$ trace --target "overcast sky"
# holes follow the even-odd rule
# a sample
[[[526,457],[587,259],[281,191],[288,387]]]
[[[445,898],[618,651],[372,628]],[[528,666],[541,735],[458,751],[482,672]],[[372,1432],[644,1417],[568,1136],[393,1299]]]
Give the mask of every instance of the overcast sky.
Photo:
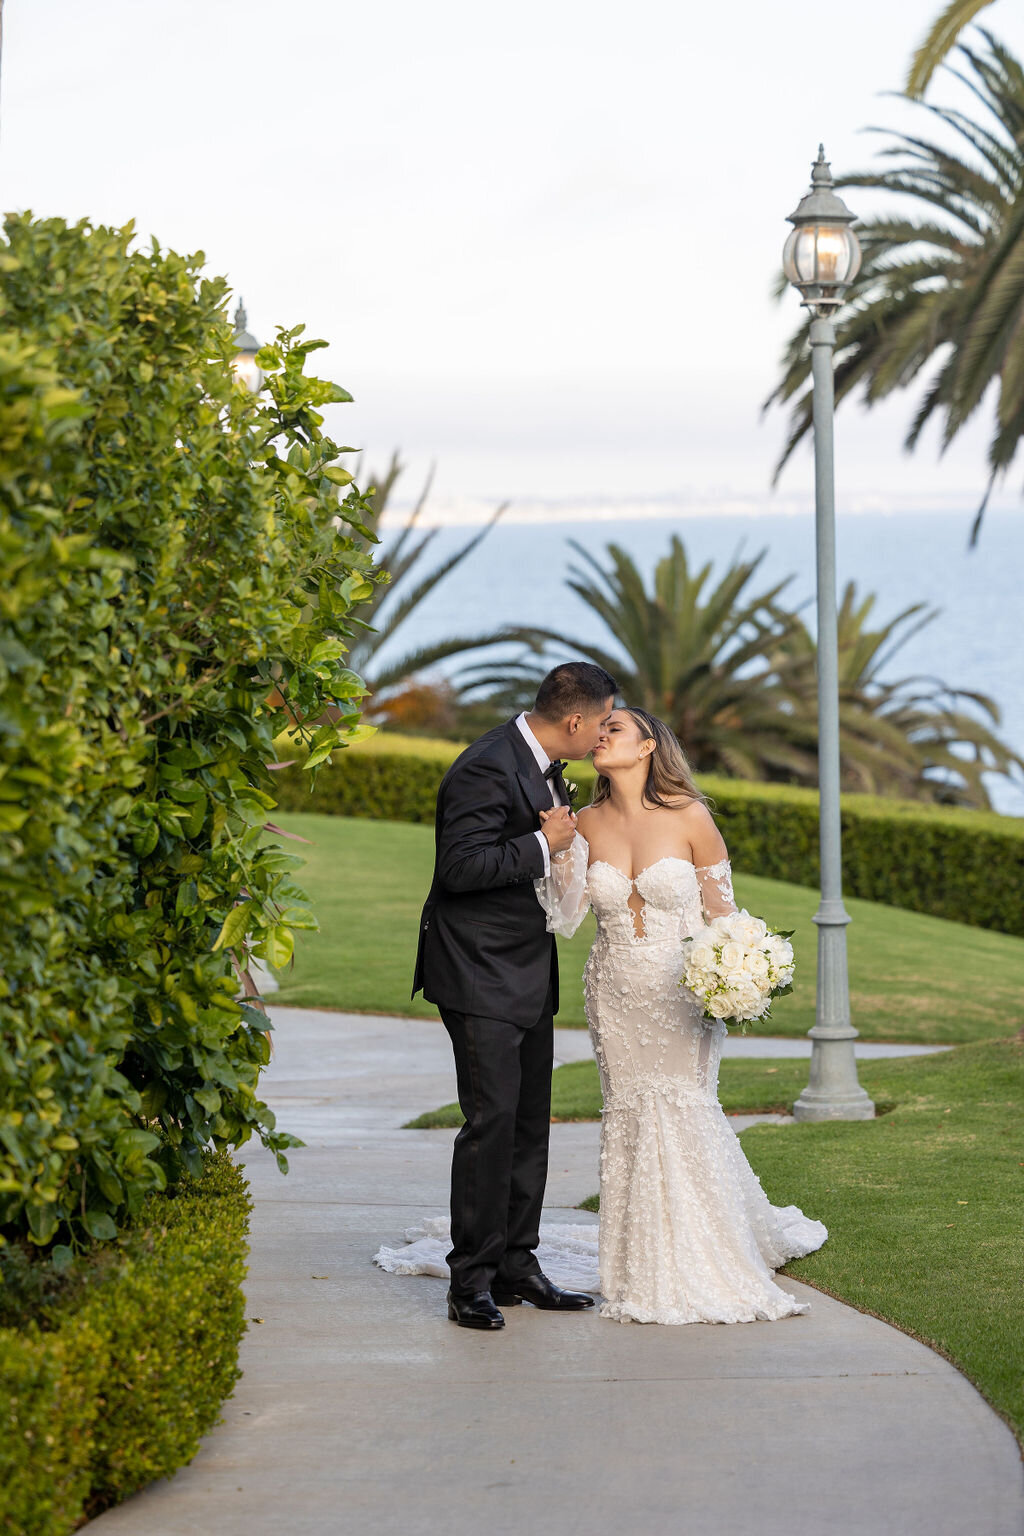
[[[454,508],[480,499],[682,495],[698,501],[766,499],[784,417],[758,418],[784,340],[800,313],[795,293],[780,307],[769,297],[790,213],[804,190],[820,138],[837,173],[871,163],[867,123],[911,123],[906,107],[879,94],[896,88],[940,0],[863,0],[855,7],[780,0],[695,5],[674,0],[526,0],[495,7],[472,0],[289,0],[6,0],[0,157],[4,207],[136,226],[178,250],[201,250],[244,296],[258,336],[300,321],[332,342],[325,369],[357,397],[335,426],[342,440],[366,447],[374,464],[400,445],[416,477],[437,458],[439,499]],[[984,481],[984,424],[939,463],[932,439],[911,461],[899,448],[913,402],[905,396],[869,416],[848,406],[840,416],[839,491],[848,504],[971,499]],[[983,17],[1019,53],[1024,53],[1024,15],[1010,0],[999,0]],[[806,454],[784,476],[781,500],[798,502],[812,487]],[[847,197],[856,212],[872,211],[867,193]]]

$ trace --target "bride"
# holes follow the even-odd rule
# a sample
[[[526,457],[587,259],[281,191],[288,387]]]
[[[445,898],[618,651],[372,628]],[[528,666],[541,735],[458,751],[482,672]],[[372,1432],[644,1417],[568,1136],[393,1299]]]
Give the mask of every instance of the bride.
[[[774,1320],[809,1310],[775,1282],[772,1272],[788,1260],[817,1250],[827,1237],[826,1228],[794,1208],[770,1205],[717,1100],[717,1079],[726,1025],[705,1021],[697,998],[678,984],[682,969],[681,941],[717,915],[736,910],[726,847],[673,734],[664,723],[639,708],[622,708],[608,715],[592,757],[598,776],[592,804],[578,815],[576,836],[534,887],[552,932],[570,938],[592,908],[598,931],[584,970],[585,1009],[601,1079],[600,1219],[594,1276],[594,1228],[580,1224],[542,1226],[538,1258],[549,1275],[581,1289],[600,1289],[603,1316],[614,1320],[674,1324]],[[444,1273],[445,1222],[429,1221],[407,1233],[407,1248],[379,1250],[375,1262],[396,1273]]]
[[[639,708],[613,710],[592,753],[598,777],[592,805],[579,813],[577,837],[536,888],[553,932],[571,937],[590,907],[597,917],[597,936],[584,971],[586,1014],[599,1067],[604,1104],[601,1129],[599,1270],[603,1317],[674,1324],[775,1319],[808,1310],[774,1282],[771,1272],[789,1259],[814,1251],[826,1240],[826,1229],[793,1207],[774,1208],[769,1203],[717,1101],[717,1079],[726,1025],[705,1021],[695,995],[680,986],[681,940],[718,915],[735,910],[727,850],[674,735],[664,723]]]

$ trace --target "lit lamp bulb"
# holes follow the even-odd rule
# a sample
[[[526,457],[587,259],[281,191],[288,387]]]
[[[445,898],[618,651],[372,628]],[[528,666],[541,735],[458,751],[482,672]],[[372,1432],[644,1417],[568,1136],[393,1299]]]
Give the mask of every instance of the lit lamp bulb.
[[[852,231],[819,227],[815,232],[815,245],[819,280],[826,283],[847,282],[852,254],[848,242],[857,240]]]
[[[261,345],[247,329],[247,316],[243,301],[240,299],[234,318],[236,354],[231,365],[236,378],[251,392],[256,393],[261,389],[263,382],[263,374],[256,361],[256,355]]]

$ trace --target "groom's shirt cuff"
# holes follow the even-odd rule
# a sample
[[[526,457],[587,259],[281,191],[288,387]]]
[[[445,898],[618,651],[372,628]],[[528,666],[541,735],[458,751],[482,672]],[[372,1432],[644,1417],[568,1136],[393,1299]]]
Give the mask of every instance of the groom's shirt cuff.
[[[543,856],[543,875],[546,879],[550,874],[550,852],[548,842],[542,831],[537,830],[534,834],[540,842]]]

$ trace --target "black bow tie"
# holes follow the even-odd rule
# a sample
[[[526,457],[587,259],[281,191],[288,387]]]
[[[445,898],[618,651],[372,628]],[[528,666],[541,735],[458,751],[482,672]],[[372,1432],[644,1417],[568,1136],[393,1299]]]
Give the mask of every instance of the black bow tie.
[[[571,797],[563,776],[564,770],[567,766],[567,761],[558,759],[553,761],[545,771],[544,775],[547,780],[551,781],[562,804],[571,806]]]

